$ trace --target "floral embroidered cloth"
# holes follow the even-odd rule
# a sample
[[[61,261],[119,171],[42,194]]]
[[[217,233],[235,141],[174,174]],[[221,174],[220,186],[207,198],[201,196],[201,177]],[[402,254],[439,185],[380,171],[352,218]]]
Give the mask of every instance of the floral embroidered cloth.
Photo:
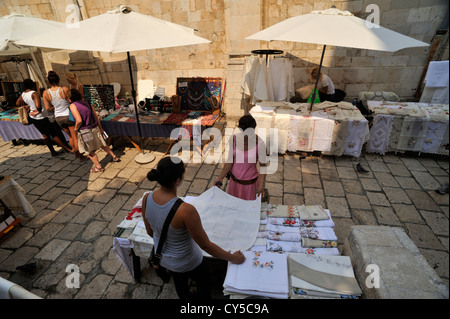
[[[322,240],[307,238],[301,238],[302,245],[303,247],[314,248],[330,248],[337,247],[337,242],[333,240]]]
[[[428,153],[437,154],[444,138],[444,136],[449,124],[448,122],[433,122],[432,120],[429,124],[427,133],[422,148],[422,152]]]
[[[326,211],[319,205],[308,205],[310,206],[302,205],[285,205],[271,204],[267,212],[267,216],[270,217],[293,218],[298,218],[301,220],[306,220],[310,221],[317,220],[326,220],[330,218]]]
[[[446,132],[439,148],[438,153],[438,154],[445,155],[449,155],[449,125],[447,125]]]
[[[377,115],[374,120],[372,127],[370,131],[370,137],[367,143],[367,152],[374,153],[378,153],[385,156],[389,143],[389,138],[391,133],[394,116],[390,115]]]
[[[340,255],[338,248],[310,248],[302,246],[301,242],[278,241],[267,239],[266,243],[266,247],[267,251],[277,252],[298,253],[317,255]]]
[[[398,150],[407,151],[414,151],[419,152],[421,151],[428,131],[428,127],[430,122],[428,119],[415,118],[409,117],[405,117],[403,123],[401,132],[397,147]]]
[[[398,142],[399,142],[404,119],[403,117],[396,116],[393,120],[391,128],[391,132],[388,143],[388,151],[397,151]]]
[[[341,156],[343,152],[344,148],[344,145],[347,134],[348,128],[348,121],[337,121],[337,120],[334,122],[332,138],[331,142],[330,149],[331,150],[323,152],[323,154],[328,155]]]
[[[343,155],[348,155],[356,157],[360,156],[363,145],[366,142],[369,135],[369,130],[368,121],[365,119],[361,120],[349,120],[348,125],[348,130],[346,138],[344,144]]]
[[[284,233],[298,233],[300,232],[300,228],[299,227],[295,227],[279,225],[268,223],[267,226],[267,231],[277,232]]]
[[[229,263],[224,283],[224,288],[226,292],[231,292],[249,295],[264,296],[272,298],[284,299],[288,299],[289,287],[288,276],[287,255],[268,252],[263,252],[243,251],[246,258],[245,262],[239,265]]]
[[[300,223],[300,219],[298,218],[275,218],[271,217],[269,218],[268,219],[268,223],[275,225],[289,226],[292,227],[299,227]]]
[[[335,227],[335,225],[331,217],[330,211],[326,209],[325,210],[326,214],[327,212],[328,218],[329,219],[319,220],[300,220],[300,227],[331,227],[331,228]]]
[[[337,240],[337,236],[336,236],[333,228],[321,227],[300,227],[300,233],[301,237],[313,239],[328,240],[336,241]]]
[[[299,151],[311,151],[314,149],[312,148],[314,137],[314,132],[315,122],[313,118],[309,116],[293,115],[291,114],[290,118],[290,122],[288,136],[288,144],[287,149],[292,152]]]
[[[287,233],[282,232],[266,231],[266,238],[270,240],[279,241],[299,242],[301,241],[301,237],[300,233],[286,232]]]

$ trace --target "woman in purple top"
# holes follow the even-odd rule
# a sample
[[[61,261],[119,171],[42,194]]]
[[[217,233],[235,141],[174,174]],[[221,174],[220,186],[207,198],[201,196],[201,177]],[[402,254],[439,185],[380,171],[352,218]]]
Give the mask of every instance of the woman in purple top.
[[[95,111],[86,101],[82,100],[82,97],[79,91],[75,89],[69,90],[70,109],[76,122],[75,125],[75,129],[78,133],[78,144],[80,153],[88,153],[88,156],[94,164],[94,167],[90,170],[93,173],[104,171],[95,152],[101,148],[113,158],[113,162],[119,162],[120,160],[112,151],[105,141],[103,134],[104,133]]]

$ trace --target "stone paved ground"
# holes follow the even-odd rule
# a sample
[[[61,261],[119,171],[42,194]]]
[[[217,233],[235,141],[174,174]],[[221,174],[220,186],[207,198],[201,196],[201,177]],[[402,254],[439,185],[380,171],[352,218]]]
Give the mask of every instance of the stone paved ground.
[[[173,283],[164,284],[145,264],[141,283],[136,284],[110,249],[116,227],[146,190],[153,190],[156,185],[145,179],[147,173],[163,155],[169,141],[160,139],[146,142],[146,149],[151,149],[158,158],[153,163],[141,165],[133,161],[137,151],[122,140],[115,151],[123,161],[113,164],[103,151],[98,153],[106,169],[104,173],[90,174],[90,161],[81,164],[68,154],[52,159],[44,145],[14,146],[0,141],[0,175],[10,175],[25,189],[27,198],[32,204],[37,213],[33,219],[22,218],[22,227],[17,227],[0,241],[0,276],[16,283],[44,298],[176,298]],[[361,164],[370,172],[366,174],[358,173],[355,167],[358,161],[349,157],[308,157],[302,160],[296,153],[279,157],[278,172],[267,177],[266,187],[270,194],[270,202],[284,204],[319,204],[331,210],[341,252],[351,225],[386,225],[404,228],[430,264],[448,286],[449,278],[449,196],[434,193],[440,184],[449,181],[449,163],[446,157],[389,154],[385,156],[366,154],[361,157]],[[209,187],[220,172],[222,165],[188,164],[184,182],[179,190],[179,196],[200,194]],[[77,264],[81,272],[81,285],[78,289],[66,287],[67,264]],[[32,275],[17,271],[15,267],[35,261],[39,264],[37,271]],[[220,297],[221,274],[215,272],[216,284],[215,297]],[[223,121],[217,125],[220,129],[225,125]],[[213,269],[223,268],[223,263]]]

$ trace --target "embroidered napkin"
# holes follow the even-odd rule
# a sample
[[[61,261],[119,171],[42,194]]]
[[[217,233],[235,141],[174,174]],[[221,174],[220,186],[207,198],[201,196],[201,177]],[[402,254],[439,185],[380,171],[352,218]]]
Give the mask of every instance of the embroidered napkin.
[[[301,238],[302,245],[303,247],[318,248],[330,248],[337,247],[337,242],[332,240],[322,240],[307,238]]]
[[[307,254],[318,255],[340,255],[338,248],[308,248],[302,246],[301,242],[274,241],[274,240],[267,239],[267,243],[266,250],[274,252],[287,252]]]
[[[337,239],[333,228],[323,227],[317,228],[319,227],[300,227],[300,231],[301,237],[313,239],[328,240],[336,241]]]
[[[285,233],[281,232],[267,231],[266,234],[266,238],[270,240],[279,241],[299,242],[300,242],[302,238],[300,234],[301,233],[293,233],[289,232]]]
[[[309,206],[303,205],[297,207],[299,214],[300,221],[301,220],[324,220],[329,219],[329,217],[325,210],[319,205],[311,205]]]

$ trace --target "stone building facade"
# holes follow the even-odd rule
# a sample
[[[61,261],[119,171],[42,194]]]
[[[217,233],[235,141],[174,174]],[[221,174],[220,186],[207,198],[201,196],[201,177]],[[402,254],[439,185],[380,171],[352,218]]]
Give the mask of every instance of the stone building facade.
[[[157,86],[165,87],[167,96],[175,94],[177,77],[222,77],[226,79],[226,92],[223,111],[230,117],[242,116],[240,84],[244,59],[255,49],[281,49],[294,63],[295,89],[308,83],[308,70],[319,63],[322,50],[322,45],[274,41],[270,42],[245,40],[247,36],[288,18],[318,10],[328,9],[333,5],[342,10],[347,10],[364,19],[371,13],[365,11],[370,4],[377,4],[380,14],[380,25],[430,44],[429,48],[416,48],[406,49],[393,53],[328,46],[324,58],[324,72],[332,78],[336,87],[345,91],[349,100],[362,91],[393,91],[405,100],[412,100],[420,96],[420,83],[429,60],[448,60],[448,0],[238,0],[0,0],[0,17],[14,12],[62,22],[66,21],[72,12],[67,9],[69,4],[80,7],[81,18],[85,19],[104,13],[121,5],[127,5],[139,12],[196,29],[196,35],[212,40],[211,44],[165,49],[132,52],[136,79],[152,79]],[[61,50],[36,54],[44,74],[52,69],[62,74],[69,71],[76,73],[84,84],[106,84],[118,81],[122,86],[121,95],[131,91],[126,53],[112,54],[97,52],[76,52]],[[20,80],[16,66],[12,62],[0,64],[0,73],[7,73],[16,80]]]

